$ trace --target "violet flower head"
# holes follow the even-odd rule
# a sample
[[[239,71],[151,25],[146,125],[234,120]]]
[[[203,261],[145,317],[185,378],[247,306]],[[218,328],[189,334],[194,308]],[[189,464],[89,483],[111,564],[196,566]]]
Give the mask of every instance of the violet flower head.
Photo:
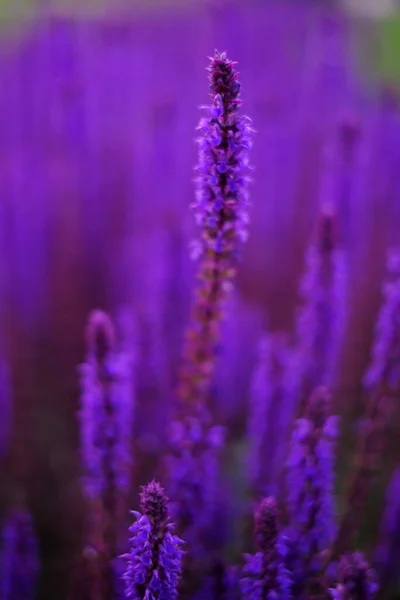
[[[202,238],[199,249],[200,255],[214,259],[217,258],[228,266],[238,249],[238,245],[247,239],[248,205],[247,189],[249,166],[248,153],[252,144],[251,135],[253,131],[250,119],[238,113],[241,104],[240,95],[240,85],[235,67],[236,63],[228,59],[225,53],[220,53],[216,51],[209,67],[210,93],[212,100],[211,106],[205,106],[206,117],[201,119],[198,128],[202,136],[197,140],[199,147],[199,155],[196,202],[194,206],[196,219],[201,228]]]
[[[298,420],[292,438],[292,445],[287,466],[287,505],[290,519],[288,533],[292,555],[292,568],[296,584],[301,587],[307,585],[308,579],[313,577],[320,567],[320,559],[321,552],[330,548],[335,540],[337,531],[334,495],[334,443],[337,436],[337,417],[330,415],[331,396],[325,388],[318,388],[310,397],[306,410],[306,418]]]
[[[267,493],[277,492],[277,486],[278,473],[282,467],[280,463],[282,456],[281,446],[286,447],[286,439],[284,423],[284,404],[288,402],[286,379],[287,364],[290,353],[286,335],[280,332],[263,337],[259,344],[257,365],[253,375],[250,397],[248,431],[248,438],[250,442],[250,450],[246,462],[246,467],[252,487],[256,491],[256,495],[263,495]],[[265,456],[270,457],[266,463]],[[282,426],[282,431],[278,424]]]
[[[23,510],[14,510],[4,522],[0,535],[0,594],[1,600],[31,600],[35,597],[39,571],[38,543],[34,532],[34,528],[31,516]]]
[[[400,390],[400,266],[400,249],[392,248],[388,251],[386,280],[383,286],[383,302],[378,317],[375,330],[375,336],[370,364],[363,380],[364,385],[367,390],[388,394],[398,394]]]
[[[375,573],[371,568],[361,552],[355,552],[343,556],[340,561],[339,566],[339,582],[336,588],[329,590],[333,600],[373,600],[376,596],[379,587],[377,581]]]
[[[173,600],[177,599],[179,578],[181,574],[182,547],[183,541],[172,533],[175,526],[169,521],[168,500],[163,489],[157,482],[153,481],[144,487],[140,496],[142,513],[135,511],[131,511],[135,516],[137,520],[129,529],[132,534],[130,552],[122,556],[127,562],[127,566],[124,576],[126,598],[138,600]]]
[[[386,506],[381,523],[380,542],[375,553],[375,558],[374,562],[378,572],[382,586],[385,591],[392,588],[400,583],[399,563],[400,549],[400,466],[394,472],[387,488],[386,497]]]
[[[242,597],[252,600],[284,600],[291,598],[291,581],[290,574],[284,563],[286,551],[285,540],[279,530],[277,505],[272,497],[262,499],[255,515],[255,532],[257,551],[254,555],[245,554],[244,558],[246,562],[243,568],[243,576],[240,581]]]
[[[168,483],[172,499],[170,510],[173,519],[178,522],[179,531],[184,533],[185,540],[190,546],[190,556],[194,559],[194,554],[204,545],[198,542],[205,536],[210,527],[215,510],[220,470],[220,453],[225,443],[225,429],[220,426],[209,426],[207,412],[204,408],[203,413],[198,417],[187,418],[185,423],[179,422],[172,423],[170,434],[170,453],[167,457]]]
[[[257,486],[259,482],[261,474],[261,465],[264,464],[262,449],[263,450],[265,443],[268,426],[268,419],[273,391],[272,378],[272,365],[273,345],[271,336],[264,336],[260,341],[258,349],[258,358],[256,367],[254,371],[251,384],[249,409],[248,424],[248,437],[250,444],[249,452],[246,458],[246,466],[248,470],[250,481],[253,487]]]
[[[230,61],[225,54],[216,52],[210,63],[210,93],[212,100],[211,106],[204,107],[207,115],[200,121],[199,128],[201,136],[198,140],[199,150],[199,160],[197,168],[197,183],[196,200],[193,207],[200,230],[200,239],[195,243],[194,254],[201,259],[198,275],[199,284],[191,316],[178,389],[178,396],[182,402],[202,404],[208,392],[215,364],[223,310],[223,303],[232,287],[238,253],[247,235],[249,166],[248,153],[251,146],[251,124],[248,118],[239,114],[240,100],[240,86],[234,62]]]
[[[300,407],[303,409],[312,391],[319,386],[331,386],[333,382],[337,356],[345,320],[346,290],[346,278],[347,270],[344,252],[337,246],[336,231],[336,212],[330,204],[324,203],[321,209],[316,236],[306,252],[306,269],[300,284],[300,292],[302,304],[297,317],[296,334],[300,354],[299,371]]]
[[[120,494],[126,494],[130,487],[130,474],[132,469],[133,459],[131,448],[131,436],[133,423],[134,401],[134,368],[135,360],[133,348],[128,347],[126,343],[118,347],[114,326],[109,316],[101,311],[95,311],[90,315],[86,333],[88,350],[86,360],[80,367],[81,383],[81,409],[79,414],[81,430],[81,450],[85,471],[85,475],[83,479],[85,495],[92,500],[98,498],[104,493],[112,475],[113,483]]]

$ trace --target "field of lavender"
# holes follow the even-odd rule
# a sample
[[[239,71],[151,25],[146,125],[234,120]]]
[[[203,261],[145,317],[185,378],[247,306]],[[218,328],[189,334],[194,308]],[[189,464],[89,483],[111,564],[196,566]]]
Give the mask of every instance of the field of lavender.
[[[3,116],[0,148],[0,600],[187,600],[318,600],[388,600],[398,598],[400,579],[400,220],[400,112],[396,89],[366,76],[364,50],[372,27],[312,4],[250,2],[189,7],[126,16],[86,19],[48,15],[2,47],[0,58],[0,111]]]

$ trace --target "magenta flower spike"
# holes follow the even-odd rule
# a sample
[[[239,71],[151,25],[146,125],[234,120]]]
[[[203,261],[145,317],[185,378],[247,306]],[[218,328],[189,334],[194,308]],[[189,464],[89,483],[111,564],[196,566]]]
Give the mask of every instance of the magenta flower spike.
[[[336,587],[329,590],[333,600],[374,600],[377,594],[378,586],[375,572],[371,568],[361,552],[355,552],[343,556],[340,561],[338,570],[339,574],[339,582]]]
[[[334,490],[335,459],[334,448],[338,432],[338,418],[331,415],[331,396],[325,388],[317,388],[311,396],[306,407],[305,418],[298,419],[293,432],[291,448],[287,465],[287,505],[289,516],[288,535],[290,539],[290,554],[289,561],[293,574],[295,589],[298,593],[302,593],[320,570],[322,564],[321,557],[323,552],[329,551],[336,538],[337,529]]]
[[[82,480],[84,494],[89,506],[89,523],[87,544],[88,548],[87,556],[96,556],[98,561],[91,561],[92,574],[90,578],[91,596],[97,600],[100,588],[106,589],[106,598],[111,597],[116,580],[112,564],[106,565],[107,560],[112,561],[120,550],[124,531],[128,497],[130,490],[133,463],[132,448],[132,431],[134,411],[134,352],[131,341],[124,340],[120,343],[117,338],[112,320],[106,312],[96,310],[90,315],[86,331],[87,353],[85,364],[80,365],[81,383],[81,409],[79,414],[81,439],[81,452],[84,474]]]
[[[200,135],[197,141],[199,149],[196,184],[196,200],[193,206],[200,236],[194,245],[194,256],[200,260],[198,276],[199,284],[192,312],[183,359],[178,395],[182,403],[201,404],[207,394],[216,358],[216,345],[219,339],[223,302],[232,286],[238,254],[247,236],[248,210],[249,157],[252,129],[250,119],[240,114],[240,86],[235,68],[236,63],[228,59],[225,53],[216,52],[210,60],[209,73],[211,105],[203,107],[206,114],[200,121],[198,129]]]
[[[325,203],[321,209],[316,236],[306,252],[306,269],[300,284],[300,292],[302,305],[297,317],[296,334],[299,356],[298,366],[300,412],[303,411],[308,398],[314,389],[320,385],[331,387],[334,381],[335,365],[338,353],[338,348],[345,318],[345,288],[346,275],[345,256],[337,244],[336,233],[336,212],[332,205]]]
[[[163,489],[155,480],[144,487],[140,497],[141,512],[131,511],[136,518],[136,522],[128,529],[132,535],[130,539],[131,545],[130,551],[122,556],[128,563],[123,578],[125,582],[125,595],[128,600],[176,600],[178,593],[178,585],[181,573],[181,562],[183,554],[182,546],[184,542],[180,538],[173,534],[174,526],[170,521],[168,509],[168,500]]]
[[[272,599],[289,600],[291,596],[291,579],[289,570],[285,566],[286,545],[284,536],[282,535],[278,521],[278,512],[275,500],[271,496],[262,499],[255,514],[255,534],[257,549],[256,554],[246,554],[242,577],[240,583],[243,599],[257,600]]]

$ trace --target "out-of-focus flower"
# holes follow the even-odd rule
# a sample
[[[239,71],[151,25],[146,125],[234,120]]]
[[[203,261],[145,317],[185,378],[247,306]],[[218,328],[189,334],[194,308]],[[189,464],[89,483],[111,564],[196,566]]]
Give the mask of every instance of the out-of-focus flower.
[[[116,487],[121,494],[128,492],[133,461],[131,449],[131,441],[134,405],[135,404],[133,371],[134,363],[134,353],[128,347],[118,348],[113,325],[109,315],[100,311],[96,311],[90,316],[87,333],[88,349],[86,362],[80,366],[82,394],[81,407],[79,415],[81,427],[81,450],[85,470],[84,487],[87,497],[93,499],[103,494],[107,484],[104,464],[108,461],[112,472]]]
[[[170,436],[170,454],[167,459],[169,486],[172,499],[170,510],[173,519],[178,521],[180,528],[184,533],[186,541],[190,544],[190,554],[196,553],[196,545],[210,525],[213,515],[216,499],[219,471],[219,454],[224,445],[225,437],[225,428],[218,426],[210,426],[206,410],[202,416],[189,419],[184,423],[176,422],[172,424]]]
[[[262,499],[255,515],[255,533],[257,552],[252,555],[248,554],[244,556],[246,562],[243,568],[243,576],[240,581],[242,598],[250,598],[250,600],[277,599],[285,600],[291,598],[291,581],[290,574],[285,565],[284,559],[286,553],[285,540],[279,530],[277,506],[275,500],[271,497]]]
[[[37,540],[34,531],[32,520],[29,514],[21,510],[14,510],[4,522],[0,537],[0,596],[2,600],[31,600],[35,597],[39,566]]]
[[[298,366],[299,372],[300,407],[302,412],[310,394],[318,386],[333,386],[337,354],[345,317],[345,289],[346,274],[345,257],[342,250],[337,246],[336,233],[336,214],[332,205],[325,203],[321,210],[316,238],[306,252],[306,268],[300,287],[302,306],[298,314],[296,329],[296,334],[299,356]]]
[[[388,436],[386,435],[390,417],[395,409],[400,391],[400,371],[399,367],[400,353],[400,249],[395,247],[389,250],[387,260],[387,274],[383,289],[383,303],[376,323],[375,336],[370,364],[363,380],[365,391],[368,397],[365,413],[359,433],[354,472],[347,493],[347,508],[341,520],[338,537],[335,546],[336,555],[340,554],[348,548],[361,523],[366,500],[369,495],[375,474],[379,471]]]
[[[333,600],[373,600],[376,596],[378,590],[378,586],[375,574],[364,557],[361,552],[355,552],[343,556],[340,561],[338,570],[339,576],[339,582],[337,587],[329,590]]]
[[[383,303],[375,327],[375,336],[370,364],[363,380],[364,385],[367,391],[389,394],[398,394],[400,390],[400,266],[400,248],[391,248],[388,253],[387,264],[387,277],[383,287]]]
[[[294,583],[298,591],[303,589],[318,572],[321,566],[320,553],[330,548],[335,539],[337,529],[334,493],[334,444],[337,436],[338,418],[331,415],[331,397],[325,388],[318,388],[310,397],[306,410],[306,417],[298,420],[293,433],[291,449],[287,467],[287,504],[289,515],[289,527],[287,531],[290,542],[291,555],[288,562],[293,570]]]
[[[181,573],[182,547],[183,541],[173,533],[174,525],[169,521],[168,500],[163,489],[157,482],[153,481],[143,488],[141,495],[141,508],[142,512],[132,511],[137,520],[129,529],[132,535],[130,539],[131,545],[130,552],[122,556],[127,562],[127,566],[124,576],[126,598],[137,600],[176,600],[179,580]]]
[[[257,495],[265,495],[267,490],[276,492],[278,484],[276,480],[277,474],[282,467],[279,461],[282,457],[281,444],[286,448],[285,411],[284,404],[290,400],[287,396],[288,388],[285,381],[290,350],[287,343],[287,337],[280,332],[263,337],[260,343],[258,361],[253,378],[250,397],[248,432],[248,438],[250,442],[250,449],[246,464],[246,471],[249,475],[250,482]],[[270,457],[266,463],[265,456]],[[280,431],[280,425],[284,430]]]
[[[95,311],[90,315],[86,333],[88,350],[85,363],[80,366],[81,380],[81,409],[79,414],[81,439],[81,453],[84,471],[83,480],[83,489],[90,506],[90,520],[88,545],[93,548],[100,562],[90,562],[93,572],[91,589],[107,586],[112,590],[115,586],[115,577],[112,573],[112,565],[107,565],[103,574],[96,566],[106,557],[111,562],[119,550],[120,539],[127,509],[127,497],[130,491],[133,461],[131,444],[135,397],[134,392],[134,341],[123,339],[121,344],[118,343],[113,324],[110,317],[102,311]],[[104,576],[108,584],[100,583]]]
[[[397,467],[393,474],[388,486],[386,494],[386,507],[381,524],[380,541],[377,549],[375,553],[375,563],[383,589],[390,590],[400,582],[399,564],[400,550],[400,467]]]

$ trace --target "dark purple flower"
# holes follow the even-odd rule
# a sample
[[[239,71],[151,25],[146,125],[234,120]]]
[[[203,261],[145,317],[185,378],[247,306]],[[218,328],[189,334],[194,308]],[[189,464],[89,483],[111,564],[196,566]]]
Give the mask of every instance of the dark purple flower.
[[[90,503],[87,545],[87,549],[93,548],[96,557],[107,556],[107,561],[92,561],[92,573],[91,586],[102,588],[106,596],[110,597],[115,591],[115,577],[112,560],[120,550],[120,535],[127,511],[127,501],[130,488],[133,462],[131,442],[135,398],[133,380],[134,367],[133,340],[125,340],[121,347],[117,341],[113,323],[108,315],[101,311],[94,311],[89,318],[87,329],[87,354],[85,363],[80,365],[81,383],[81,408],[79,413],[81,441],[81,453],[84,471],[83,480],[83,489],[86,499]]]
[[[392,588],[400,582],[399,564],[400,550],[400,467],[397,467],[393,474],[388,486],[386,494],[386,505],[384,514],[381,522],[380,541],[377,549],[375,553],[375,564],[378,571],[382,584],[382,588],[386,590]]]
[[[131,547],[130,552],[122,556],[127,562],[127,566],[124,576],[126,598],[137,600],[173,600],[177,597],[179,580],[181,573],[181,563],[183,552],[181,548],[183,541],[173,534],[174,525],[169,521],[168,500],[162,488],[157,482],[153,481],[144,487],[140,496],[142,513],[136,511],[132,511],[137,520],[129,529],[132,535],[130,539]]]
[[[383,288],[383,302],[378,317],[375,329],[375,336],[370,364],[363,381],[365,388],[370,392],[375,391],[398,394],[400,390],[400,266],[400,250],[392,247],[388,253],[387,266],[387,276]]]
[[[201,261],[198,276],[200,282],[192,312],[190,326],[187,336],[183,362],[178,390],[179,397],[183,402],[202,403],[207,395],[216,360],[216,347],[219,341],[223,302],[231,288],[236,271],[237,253],[247,236],[249,164],[248,159],[252,130],[250,120],[238,112],[241,102],[239,98],[240,88],[234,62],[230,61],[224,53],[215,52],[209,67],[211,105],[204,107],[207,115],[199,123],[199,161],[197,167],[197,181],[196,200],[193,206],[201,234],[195,245],[195,254]]]
[[[321,212],[316,238],[307,250],[305,258],[306,262],[306,269],[300,285],[300,292],[302,305],[297,318],[296,335],[299,355],[298,370],[301,410],[303,410],[309,396],[317,386],[332,386],[336,359],[345,320],[346,263],[343,251],[337,247],[335,236],[335,225],[336,215],[330,206],[323,205]]]
[[[332,596],[333,600],[373,600],[376,596],[378,590],[378,586],[375,573],[363,556],[361,552],[356,552],[342,556],[338,568],[339,582],[335,588],[329,590]]]
[[[210,425],[206,409],[197,416],[188,418],[184,422],[174,422],[171,427],[170,436],[170,454],[167,458],[168,484],[173,500],[171,504],[171,510],[172,518],[178,522],[180,531],[184,532],[185,539],[190,546],[189,550],[191,559],[202,549],[206,550],[200,542],[210,527],[215,508],[220,465],[219,461],[220,452],[223,447],[225,438],[225,431],[223,427]]]
[[[248,430],[248,438],[250,442],[250,450],[247,458],[246,471],[253,488],[258,496],[268,493],[277,492],[278,485],[277,476],[282,467],[282,445],[285,449],[287,439],[285,423],[285,404],[290,400],[288,396],[289,390],[286,380],[288,359],[290,355],[286,334],[279,332],[263,337],[259,345],[259,352],[257,365],[253,377],[250,398]],[[264,461],[267,454],[269,458],[268,462]]]
[[[285,539],[279,530],[277,505],[272,497],[262,499],[255,515],[255,533],[257,552],[252,555],[248,554],[244,555],[246,563],[243,568],[243,576],[240,581],[241,590],[243,599],[256,600],[283,600],[291,598],[291,581],[290,574],[285,565],[285,558],[286,550]]]
[[[337,436],[337,417],[330,415],[330,396],[326,389],[318,388],[310,397],[306,410],[306,417],[297,421],[292,439],[292,445],[287,467],[287,505],[290,519],[288,533],[290,541],[292,569],[296,584],[301,587],[307,584],[308,579],[313,577],[321,566],[319,558],[322,552],[330,548],[335,539],[337,530],[334,494],[334,443]]]
[[[31,517],[24,511],[16,510],[4,521],[0,537],[0,594],[1,600],[34,600],[39,569],[38,546]]]

